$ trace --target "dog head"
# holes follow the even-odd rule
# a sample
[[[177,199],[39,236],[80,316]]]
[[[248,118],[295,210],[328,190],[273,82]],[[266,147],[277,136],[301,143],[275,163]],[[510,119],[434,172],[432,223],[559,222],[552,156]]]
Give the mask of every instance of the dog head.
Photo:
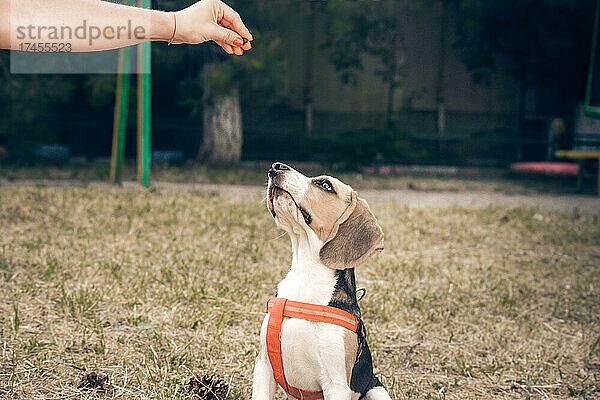
[[[307,177],[285,164],[276,161],[269,170],[267,206],[277,224],[291,235],[305,234],[319,244],[318,256],[321,263],[329,268],[340,269],[353,268],[363,262],[376,251],[383,251],[384,234],[368,205],[353,189],[336,178],[327,176]]]

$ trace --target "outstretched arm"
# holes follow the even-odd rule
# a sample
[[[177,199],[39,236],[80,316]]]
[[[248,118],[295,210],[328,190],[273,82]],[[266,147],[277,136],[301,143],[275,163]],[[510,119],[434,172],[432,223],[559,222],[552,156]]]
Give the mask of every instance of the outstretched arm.
[[[249,41],[254,39],[241,20],[240,15],[220,0],[201,0],[187,8],[176,12],[166,12],[146,9],[95,0],[0,0],[0,49],[22,50],[21,43],[69,43],[73,52],[93,51],[114,49],[149,41],[169,41],[177,44],[181,43],[196,44],[211,40],[219,44],[227,53],[240,55],[251,48]]]

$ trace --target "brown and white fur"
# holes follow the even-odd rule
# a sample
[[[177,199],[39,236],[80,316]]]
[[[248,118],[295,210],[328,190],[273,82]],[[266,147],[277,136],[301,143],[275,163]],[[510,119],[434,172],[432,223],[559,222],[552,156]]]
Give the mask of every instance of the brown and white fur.
[[[289,273],[277,286],[277,297],[340,308],[360,318],[360,310],[357,303],[354,269],[376,251],[383,249],[383,232],[365,201],[359,198],[352,188],[335,178],[327,176],[309,178],[282,163],[274,163],[269,171],[267,206],[277,225],[288,233],[292,246],[292,263]],[[323,390],[324,400],[390,400],[389,394],[373,374],[371,356],[365,339],[338,325],[286,317],[281,328],[282,357],[286,380],[291,386],[310,391]],[[267,313],[262,326],[259,351],[254,371],[252,400],[272,400],[277,386],[266,350]]]

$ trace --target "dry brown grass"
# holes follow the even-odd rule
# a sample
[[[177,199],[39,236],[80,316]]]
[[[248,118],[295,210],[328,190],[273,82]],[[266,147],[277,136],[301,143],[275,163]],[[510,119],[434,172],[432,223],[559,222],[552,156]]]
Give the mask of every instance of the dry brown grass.
[[[189,398],[184,385],[194,373],[213,372],[231,384],[230,398],[250,398],[252,371],[265,300],[274,293],[275,285],[285,275],[291,258],[287,240],[275,227],[260,198],[234,199],[172,192],[92,188],[0,187],[0,397],[23,399],[118,398],[147,399]],[[377,372],[395,399],[564,398],[600,398],[600,226],[597,215],[551,213],[525,209],[407,208],[388,203],[372,205],[386,233],[386,250],[357,271],[358,283],[369,291],[361,303]],[[109,390],[102,392],[78,388],[84,370],[108,375]]]

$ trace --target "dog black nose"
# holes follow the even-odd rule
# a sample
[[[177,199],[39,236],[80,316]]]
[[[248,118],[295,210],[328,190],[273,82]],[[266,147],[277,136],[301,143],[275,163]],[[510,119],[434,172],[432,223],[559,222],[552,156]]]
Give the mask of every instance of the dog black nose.
[[[290,170],[290,167],[285,164],[278,162],[274,162],[268,172],[269,177],[274,178],[279,172],[283,171]]]

